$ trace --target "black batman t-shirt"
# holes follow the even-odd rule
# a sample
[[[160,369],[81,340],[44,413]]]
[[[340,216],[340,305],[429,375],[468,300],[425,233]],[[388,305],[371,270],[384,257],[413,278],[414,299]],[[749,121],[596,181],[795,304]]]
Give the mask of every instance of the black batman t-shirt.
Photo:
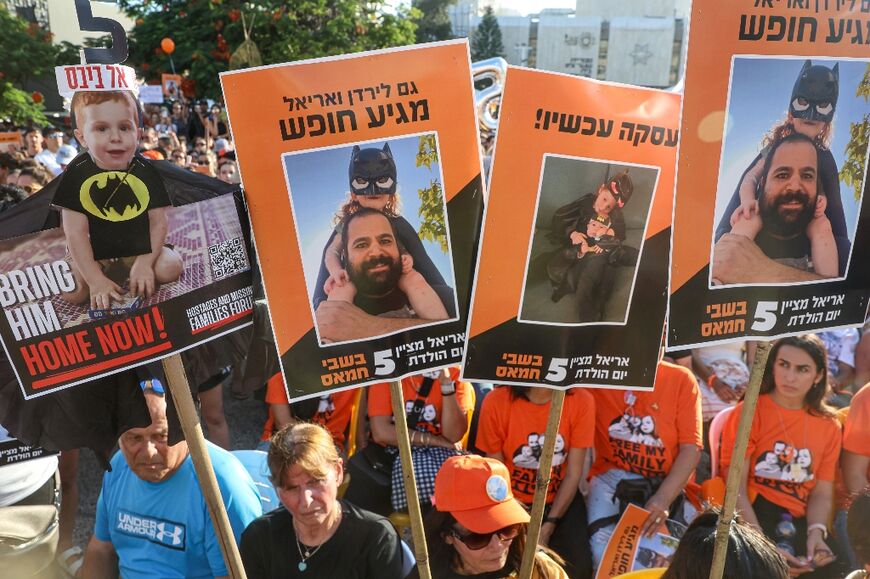
[[[54,206],[85,214],[88,219],[90,240],[95,260],[135,256],[151,253],[149,210],[171,205],[164,183],[149,161],[137,155],[132,161],[128,171],[103,170],[94,163],[87,152],[76,157],[65,170],[52,203]]]

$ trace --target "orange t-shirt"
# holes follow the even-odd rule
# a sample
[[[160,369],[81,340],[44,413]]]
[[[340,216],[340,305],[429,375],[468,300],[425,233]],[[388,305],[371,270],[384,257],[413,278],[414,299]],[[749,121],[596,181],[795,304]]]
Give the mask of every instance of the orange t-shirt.
[[[691,371],[684,367],[660,361],[653,391],[611,390],[599,389],[593,390],[595,401],[595,447],[597,456],[590,472],[590,478],[615,468],[639,474],[645,477],[665,477],[669,472],[681,444],[692,444],[702,448],[701,392]]]
[[[481,410],[476,442],[478,448],[489,454],[503,453],[506,465],[510,471],[512,488],[515,498],[528,505],[533,503],[540,454],[543,447],[550,404],[535,404],[523,397],[512,398],[510,387],[499,387],[485,397]],[[591,394],[585,390],[573,389],[566,396],[558,432],[553,460],[552,475],[546,498],[548,504],[552,502],[566,473],[568,450],[574,448],[588,448],[592,446],[594,437],[595,402]]]
[[[346,440],[346,433],[351,416],[357,393],[357,389],[350,389],[321,396],[316,413],[309,420],[326,428],[331,434],[336,445],[343,446]],[[289,400],[287,396],[284,382],[281,373],[276,373],[267,383],[267,389],[265,399],[266,404],[288,404]],[[270,409],[261,440],[269,440],[274,431],[274,418]]]
[[[747,486],[752,501],[757,494],[786,509],[795,517],[804,517],[810,493],[818,480],[833,482],[841,446],[841,429],[836,419],[814,416],[803,410],[792,410],[781,408],[768,393],[759,397],[750,432],[747,450],[750,471]],[[733,454],[742,403],[738,403],[730,416],[722,434],[721,453],[721,462],[723,466],[729,465]]]
[[[859,455],[870,456],[870,386],[865,385],[852,399],[848,416],[846,420],[843,442],[843,448],[848,451]],[[870,469],[868,469],[868,478],[870,478]]]
[[[432,385],[429,393],[425,400],[423,414],[416,426],[416,430],[426,432],[439,437],[442,433],[440,420],[443,403],[439,381],[436,379]],[[392,411],[389,382],[370,385],[367,402],[369,416],[392,416]],[[450,376],[455,383],[457,400],[462,411],[467,414],[473,410],[471,392],[472,386],[466,382],[459,381],[459,368],[449,368]],[[417,392],[424,379],[420,374],[405,378],[401,381],[406,413],[411,409],[418,396]]]

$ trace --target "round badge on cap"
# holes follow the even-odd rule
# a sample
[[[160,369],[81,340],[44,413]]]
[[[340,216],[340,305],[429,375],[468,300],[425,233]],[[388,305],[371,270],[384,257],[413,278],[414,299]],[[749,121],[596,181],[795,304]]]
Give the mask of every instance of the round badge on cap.
[[[504,478],[498,475],[491,475],[486,483],[486,493],[490,499],[496,502],[502,502],[508,497],[508,483]]]

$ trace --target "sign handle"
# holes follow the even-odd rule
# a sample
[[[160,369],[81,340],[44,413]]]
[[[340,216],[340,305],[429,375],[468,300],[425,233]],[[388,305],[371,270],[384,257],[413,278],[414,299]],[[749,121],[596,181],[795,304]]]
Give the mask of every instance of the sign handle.
[[[409,510],[410,521],[418,572],[420,579],[431,579],[431,574],[429,566],[429,556],[424,532],[422,516],[414,473],[411,452],[411,448],[407,423],[405,419],[405,407],[402,389],[400,381],[392,381],[390,385],[391,400],[401,464],[402,464],[403,479]]]
[[[175,354],[161,360],[166,374],[168,385],[178,413],[185,439],[188,445],[195,470],[229,574],[230,579],[247,579],[215,476],[202,431],[199,418],[196,412],[185,371],[179,354]]]
[[[717,525],[714,547],[714,555],[709,579],[721,579],[724,571],[731,525],[733,519],[741,481],[744,474],[745,456],[752,423],[755,412],[761,384],[771,347],[771,343],[767,341],[758,342],[751,373],[750,381],[744,396],[742,410],[739,421],[735,447],[728,473],[724,503]]]
[[[527,537],[520,572],[519,579],[530,579],[534,568],[534,561],[537,550],[548,488],[551,478],[551,470],[556,440],[566,393],[562,388],[554,391],[550,406],[544,444],[535,483],[536,485]]]

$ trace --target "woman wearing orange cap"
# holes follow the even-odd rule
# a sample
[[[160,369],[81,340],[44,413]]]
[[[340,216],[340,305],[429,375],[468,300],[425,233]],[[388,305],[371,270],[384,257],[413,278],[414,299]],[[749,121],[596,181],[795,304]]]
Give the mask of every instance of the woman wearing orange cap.
[[[482,579],[498,579],[516,575],[520,568],[530,517],[521,504],[513,498],[508,470],[502,463],[494,459],[471,455],[450,457],[440,469],[435,480],[434,510],[426,517],[425,526],[430,555],[430,567],[433,579],[453,579],[461,577],[476,577]],[[532,577],[536,579],[567,579],[567,575],[558,562],[558,556],[542,547],[536,554]]]

